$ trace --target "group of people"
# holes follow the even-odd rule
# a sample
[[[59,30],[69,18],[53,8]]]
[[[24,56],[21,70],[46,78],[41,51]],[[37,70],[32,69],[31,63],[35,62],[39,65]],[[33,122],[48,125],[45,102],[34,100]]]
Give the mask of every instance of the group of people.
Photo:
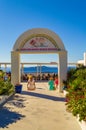
[[[28,73],[29,74],[22,73],[21,76],[21,81],[23,82],[27,82],[28,80],[29,75],[32,75],[35,80],[35,81],[39,82],[37,81],[49,81],[50,77],[52,76],[54,78],[58,75],[54,73],[49,74],[51,73],[43,73],[39,74],[35,73],[32,74]]]
[[[50,77],[49,82],[48,80],[49,90],[56,90],[58,87],[58,76],[56,76],[54,80],[53,77]],[[35,90],[36,88],[35,81],[32,75],[30,75],[27,83],[27,90]]]
[[[50,78],[49,82],[48,80],[49,90],[56,90],[58,87],[58,76],[56,76],[54,80],[53,77],[50,77]]]

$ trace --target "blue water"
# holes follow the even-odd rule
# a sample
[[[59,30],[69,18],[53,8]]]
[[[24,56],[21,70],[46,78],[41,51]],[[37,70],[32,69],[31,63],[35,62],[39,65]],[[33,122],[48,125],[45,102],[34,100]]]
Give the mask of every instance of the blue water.
[[[41,67],[40,69],[40,65],[38,68],[38,72],[47,73],[58,73],[58,68],[57,67],[53,67],[41,66]],[[37,67],[24,67],[23,72],[27,74],[28,73],[36,73],[37,71]],[[9,67],[7,67],[6,72],[11,72],[11,68]],[[68,67],[68,70],[73,68],[77,68],[74,66],[70,67]],[[5,70],[2,66],[1,70]]]
[[[58,68],[56,67],[52,67],[42,66],[40,67],[42,68],[38,67],[38,72],[42,71],[40,72],[44,73],[57,73],[58,72]],[[36,73],[37,71],[37,67],[30,67],[28,68],[24,68],[24,72],[27,73],[27,72],[32,73]]]

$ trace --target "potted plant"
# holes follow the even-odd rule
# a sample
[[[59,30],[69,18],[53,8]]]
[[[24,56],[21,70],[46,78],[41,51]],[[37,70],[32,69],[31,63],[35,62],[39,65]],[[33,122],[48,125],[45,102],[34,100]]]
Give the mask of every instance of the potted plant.
[[[18,83],[15,85],[15,93],[21,93],[22,91],[22,84]]]

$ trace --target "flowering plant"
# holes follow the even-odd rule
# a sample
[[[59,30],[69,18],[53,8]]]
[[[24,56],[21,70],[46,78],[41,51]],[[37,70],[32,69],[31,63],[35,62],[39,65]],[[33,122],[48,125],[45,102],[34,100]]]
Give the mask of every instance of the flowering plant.
[[[68,80],[68,85],[70,86],[72,86],[67,89],[68,93],[66,96],[67,101],[66,106],[67,104],[67,111],[72,112],[73,115],[75,116],[79,116],[79,121],[83,120],[86,121],[86,69],[85,67],[81,67],[79,68],[75,68],[77,69],[73,70],[73,72],[69,78],[68,76],[67,82]]]

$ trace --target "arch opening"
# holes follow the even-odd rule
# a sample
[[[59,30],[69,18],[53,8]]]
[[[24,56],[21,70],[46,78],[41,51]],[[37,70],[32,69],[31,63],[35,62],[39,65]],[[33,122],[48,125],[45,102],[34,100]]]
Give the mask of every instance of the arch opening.
[[[58,35],[51,31],[47,29],[41,28],[34,28],[36,29],[32,29],[25,32],[21,35],[20,36],[16,41],[14,45],[13,49],[11,53],[11,81],[13,85],[15,85],[20,82],[20,55],[23,54],[57,54],[58,56],[58,72],[59,88],[59,92],[63,91],[62,90],[62,81],[65,80],[66,80],[67,76],[67,51],[65,49],[64,45]]]

